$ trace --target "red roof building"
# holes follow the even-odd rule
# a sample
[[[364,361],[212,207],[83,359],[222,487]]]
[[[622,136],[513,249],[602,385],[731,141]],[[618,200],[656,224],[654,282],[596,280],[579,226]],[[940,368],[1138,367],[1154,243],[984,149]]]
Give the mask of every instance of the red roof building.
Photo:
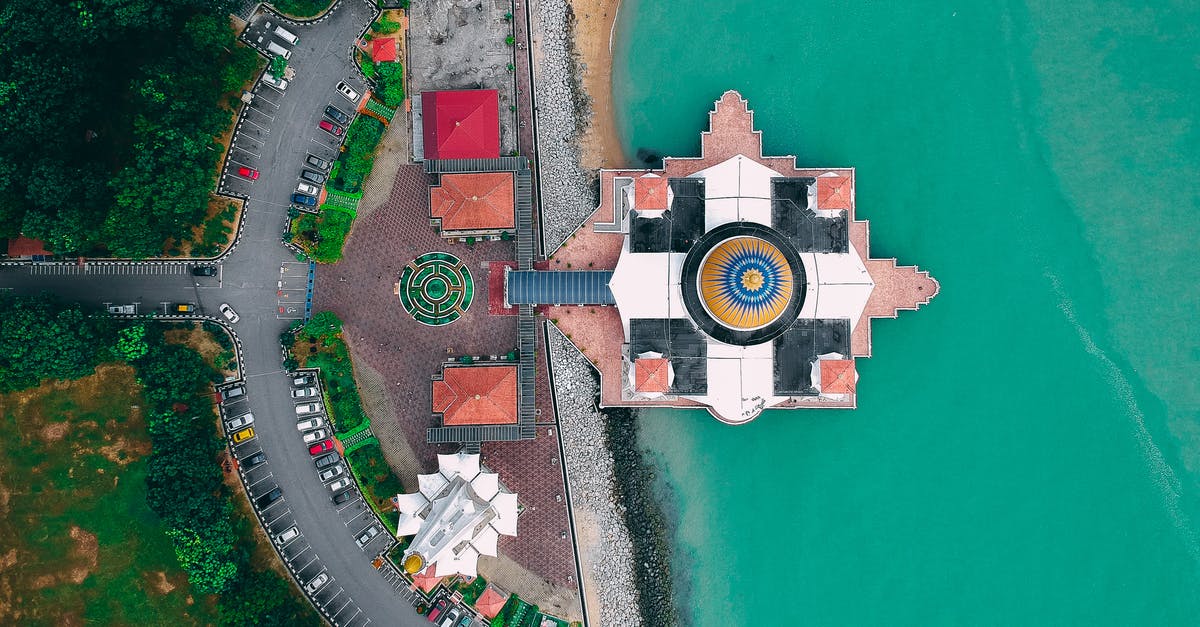
[[[415,586],[427,594],[430,592],[441,582],[442,578],[436,574],[436,564],[430,564],[427,568],[413,576],[413,582]]]
[[[486,618],[491,619],[498,615],[503,608],[507,601],[507,597],[503,596],[499,593],[490,585],[488,585],[475,603],[475,608]]]
[[[393,38],[378,38],[372,40],[372,49],[371,58],[376,62],[393,62],[397,61],[398,55],[396,40]]]
[[[518,420],[517,397],[517,365],[503,365],[499,366],[456,366],[444,367],[441,380],[434,380],[432,394],[432,412],[443,414],[443,424],[447,426],[475,425],[516,424]]]
[[[820,360],[821,394],[854,394],[857,377],[854,360]]]
[[[852,205],[852,178],[841,176],[823,176],[817,178],[817,208],[824,210],[835,210],[850,209]]]
[[[50,256],[52,253],[46,249],[44,243],[41,241],[22,236],[8,240],[7,253],[8,257],[28,257],[38,255]]]
[[[668,181],[665,177],[654,175],[649,175],[636,178],[634,184],[634,208],[640,211],[647,210],[666,210],[668,206]]]
[[[424,154],[426,159],[451,159],[496,158],[500,157],[498,92],[494,90],[425,91],[421,95],[423,126]]]
[[[440,227],[443,232],[468,232],[512,230],[515,226],[514,197],[514,178],[511,172],[488,173],[443,174],[440,185],[430,187],[430,199],[431,217],[440,220]]]
[[[664,358],[641,358],[634,361],[635,376],[635,390],[644,393],[664,393],[668,391],[670,386],[669,369],[669,360]]]

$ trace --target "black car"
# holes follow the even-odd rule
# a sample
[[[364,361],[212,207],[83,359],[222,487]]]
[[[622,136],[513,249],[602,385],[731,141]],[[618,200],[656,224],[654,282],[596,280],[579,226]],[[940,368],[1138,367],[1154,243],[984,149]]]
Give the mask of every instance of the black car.
[[[266,456],[264,452],[260,451],[241,461],[241,465],[243,468],[250,469],[266,461]]]
[[[278,500],[282,497],[282,488],[276,487],[267,493],[257,497],[256,502],[259,508],[264,508]]]
[[[325,175],[309,170],[302,170],[301,175],[300,173],[301,178],[315,184],[320,185],[324,183],[326,179]]]
[[[317,198],[310,195],[302,194],[296,193],[298,194],[292,194],[291,198],[292,202],[311,207],[317,206]]]
[[[352,119],[348,115],[335,107],[331,105],[326,107],[324,111],[326,116],[335,121],[343,125],[348,125]]]
[[[192,274],[195,276],[216,276],[217,272],[217,268],[214,266],[197,266],[192,269]]]
[[[310,154],[306,156],[306,162],[310,165],[322,171],[327,171],[331,165],[331,163],[314,155]]]
[[[330,452],[315,458],[314,462],[318,469],[323,469],[329,466],[337,463],[340,459],[339,455],[335,452]]]
[[[338,493],[334,495],[331,499],[334,504],[340,504],[344,503],[349,500],[352,496],[353,489],[351,488]]]

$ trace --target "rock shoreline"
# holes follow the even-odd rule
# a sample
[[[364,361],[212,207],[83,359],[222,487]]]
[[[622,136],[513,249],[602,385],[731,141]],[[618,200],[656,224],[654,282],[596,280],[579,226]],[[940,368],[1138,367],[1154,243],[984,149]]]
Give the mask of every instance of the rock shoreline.
[[[600,626],[667,625],[676,624],[672,597],[667,526],[653,492],[654,475],[644,461],[636,442],[636,416],[628,409],[598,411],[599,378],[588,362],[555,327],[548,331],[550,362],[554,372],[558,417],[575,520],[588,520],[598,528],[592,546],[580,541],[579,550],[585,588],[585,599],[600,606],[589,608],[589,615],[599,617]]]
[[[591,117],[591,101],[582,85],[582,69],[575,49],[573,27],[576,19],[569,0],[543,0],[538,3],[535,38],[541,53],[535,73],[534,87],[537,110],[543,240],[548,253],[556,250],[595,210],[599,202],[596,174],[583,168],[580,139]]]

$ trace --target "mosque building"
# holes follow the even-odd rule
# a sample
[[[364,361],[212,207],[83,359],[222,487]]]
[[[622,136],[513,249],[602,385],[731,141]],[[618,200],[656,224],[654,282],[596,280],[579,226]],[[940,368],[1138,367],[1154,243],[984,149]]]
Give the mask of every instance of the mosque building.
[[[710,114],[710,130],[701,134],[701,157],[664,159],[661,169],[600,171],[601,205],[562,247],[537,269],[509,271],[505,283],[506,305],[536,305],[592,363],[601,375],[601,405],[703,407],[723,422],[744,424],[768,408],[856,407],[858,377],[854,359],[871,355],[871,320],[918,308],[938,293],[939,285],[928,273],[869,255],[868,222],[855,219],[855,171],[851,168],[796,168],[794,157],[763,157],[760,131],[753,130],[753,112],[737,92],[728,91]]]

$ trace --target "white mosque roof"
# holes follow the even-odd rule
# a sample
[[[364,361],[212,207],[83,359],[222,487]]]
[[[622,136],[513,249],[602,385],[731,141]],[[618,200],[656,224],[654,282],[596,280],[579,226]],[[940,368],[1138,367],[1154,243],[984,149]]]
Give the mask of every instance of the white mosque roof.
[[[396,504],[399,516],[397,535],[402,536],[415,534],[419,529],[424,519],[420,515],[429,502],[421,493],[414,493],[397,495]]]
[[[480,470],[479,455],[475,454],[458,453],[445,455],[438,454],[439,472],[448,480],[457,475],[462,476],[465,480],[470,481],[478,475]]]
[[[434,500],[448,483],[446,477],[439,473],[426,474],[418,475],[419,492],[428,500]]]
[[[518,503],[516,494],[501,492],[491,501],[498,517],[491,521],[491,525],[501,534],[515,536],[517,523],[518,509]]]
[[[489,501],[499,492],[498,481],[498,475],[494,473],[487,473],[481,472],[471,481],[471,485],[476,494],[481,498]]]
[[[497,543],[499,534],[490,524],[481,530],[471,541],[472,546],[482,555],[493,556],[497,556]]]
[[[743,155],[738,155],[691,175],[705,179],[705,223],[706,231],[723,224],[740,220],[767,224],[771,223],[771,179],[783,175]]]

